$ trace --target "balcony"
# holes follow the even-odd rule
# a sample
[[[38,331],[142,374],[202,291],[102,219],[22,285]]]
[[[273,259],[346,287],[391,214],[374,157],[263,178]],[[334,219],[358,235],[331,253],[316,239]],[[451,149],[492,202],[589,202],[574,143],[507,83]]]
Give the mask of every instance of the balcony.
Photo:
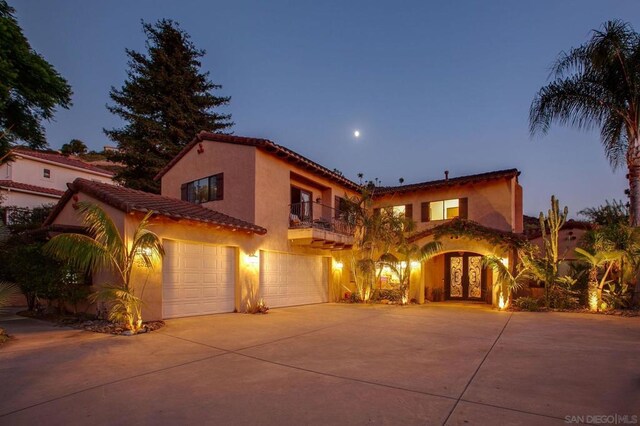
[[[289,211],[289,223],[288,238],[296,245],[301,245],[316,248],[334,250],[348,249],[353,245],[354,237],[353,227],[341,218],[341,213],[332,207],[315,202],[291,203]]]

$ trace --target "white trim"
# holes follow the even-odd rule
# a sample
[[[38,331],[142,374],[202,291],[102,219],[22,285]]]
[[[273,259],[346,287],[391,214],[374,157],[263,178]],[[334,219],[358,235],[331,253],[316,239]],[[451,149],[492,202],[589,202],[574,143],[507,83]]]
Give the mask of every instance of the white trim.
[[[30,160],[35,161],[42,162],[40,163],[50,164],[69,169],[86,172],[92,174],[108,178],[113,179],[114,175],[100,172],[86,168],[78,167],[59,162],[43,159],[35,156],[31,156],[22,152],[14,154],[16,158],[25,157]]]
[[[61,195],[57,195],[49,193],[43,192],[32,191],[19,188],[17,188],[5,186],[0,185],[0,189],[4,190],[8,192],[12,192],[13,191],[23,193],[43,196],[52,198],[59,199],[63,196]]]

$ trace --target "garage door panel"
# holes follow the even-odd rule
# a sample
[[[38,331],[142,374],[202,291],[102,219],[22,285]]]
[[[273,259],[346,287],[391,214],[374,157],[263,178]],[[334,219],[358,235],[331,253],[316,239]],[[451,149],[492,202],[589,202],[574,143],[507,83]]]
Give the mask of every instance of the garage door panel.
[[[164,243],[166,255],[163,261],[163,314],[165,318],[225,312],[233,312],[235,305],[235,249],[228,247],[216,246],[165,240]]]
[[[261,294],[267,304],[272,307],[287,306],[328,302],[328,272],[329,264],[327,258],[316,256],[295,255],[283,253],[263,252],[261,256],[261,274],[260,282]]]

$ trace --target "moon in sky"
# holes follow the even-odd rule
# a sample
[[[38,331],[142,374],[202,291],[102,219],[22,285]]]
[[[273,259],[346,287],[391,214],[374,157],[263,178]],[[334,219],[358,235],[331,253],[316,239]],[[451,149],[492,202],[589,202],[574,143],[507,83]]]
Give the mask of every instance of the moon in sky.
[[[360,132],[359,130],[355,130],[354,133],[353,132],[355,138],[359,138],[360,136]]]

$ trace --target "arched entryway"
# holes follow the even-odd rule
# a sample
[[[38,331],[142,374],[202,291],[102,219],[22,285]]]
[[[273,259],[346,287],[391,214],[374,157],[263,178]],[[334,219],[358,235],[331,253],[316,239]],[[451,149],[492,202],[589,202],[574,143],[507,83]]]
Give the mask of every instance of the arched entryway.
[[[483,256],[480,254],[472,252],[451,252],[444,255],[444,296],[445,300],[459,300],[486,301],[488,293],[487,288],[487,271],[482,262]]]

